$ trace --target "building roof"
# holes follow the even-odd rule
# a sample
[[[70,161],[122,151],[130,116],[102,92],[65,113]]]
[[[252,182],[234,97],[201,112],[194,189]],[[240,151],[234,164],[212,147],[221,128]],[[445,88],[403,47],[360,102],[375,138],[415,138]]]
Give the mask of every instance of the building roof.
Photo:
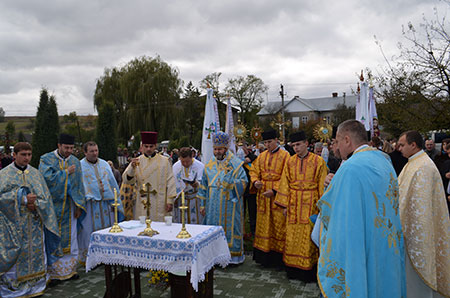
[[[335,110],[338,104],[344,104],[348,107],[355,107],[356,105],[357,98],[356,94],[351,96],[342,96],[332,97],[312,98],[308,99],[295,96],[289,101],[285,103],[285,112],[309,112],[307,111],[323,112]],[[266,104],[257,114],[258,116],[269,115],[277,113],[282,109],[281,101],[271,101]]]

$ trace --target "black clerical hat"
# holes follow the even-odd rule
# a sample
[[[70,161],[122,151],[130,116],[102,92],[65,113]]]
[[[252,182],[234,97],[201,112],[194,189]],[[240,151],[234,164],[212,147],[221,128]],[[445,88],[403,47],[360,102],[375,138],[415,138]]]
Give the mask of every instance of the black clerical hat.
[[[306,136],[304,132],[302,131],[297,131],[299,132],[292,133],[290,136],[290,142],[296,142],[306,140]]]
[[[59,140],[58,143],[61,144],[74,145],[75,137],[71,135],[63,133],[62,132],[59,136]]]
[[[278,137],[277,135],[277,131],[273,130],[268,130],[270,131],[266,131],[262,132],[262,139],[263,141],[277,138]]]

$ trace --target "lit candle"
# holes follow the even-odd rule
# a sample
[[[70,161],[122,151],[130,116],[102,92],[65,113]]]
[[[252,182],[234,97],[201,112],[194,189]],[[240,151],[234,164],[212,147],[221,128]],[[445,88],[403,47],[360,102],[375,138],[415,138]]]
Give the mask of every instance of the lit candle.
[[[182,192],[182,206],[186,205],[185,204],[185,195],[183,190]]]

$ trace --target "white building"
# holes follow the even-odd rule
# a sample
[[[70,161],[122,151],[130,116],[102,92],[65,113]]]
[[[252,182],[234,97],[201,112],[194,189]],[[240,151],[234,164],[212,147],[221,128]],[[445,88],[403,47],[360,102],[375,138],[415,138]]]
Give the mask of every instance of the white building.
[[[332,122],[336,124],[336,120],[333,114],[337,109],[336,108],[339,104],[354,108],[356,105],[357,99],[357,95],[348,96],[344,95],[339,97],[337,93],[333,93],[331,97],[315,98],[308,99],[297,96],[288,101],[285,101],[284,107],[285,115],[285,120],[290,120],[294,129],[299,127],[300,123],[306,123],[311,120],[326,119],[328,123]],[[281,112],[282,102],[280,101],[268,102],[257,114],[262,122],[265,120],[280,112]]]

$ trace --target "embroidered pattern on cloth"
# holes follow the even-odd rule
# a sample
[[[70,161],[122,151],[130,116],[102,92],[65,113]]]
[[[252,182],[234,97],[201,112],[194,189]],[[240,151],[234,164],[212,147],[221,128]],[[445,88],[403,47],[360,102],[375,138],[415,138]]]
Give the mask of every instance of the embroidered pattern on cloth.
[[[130,229],[118,234],[110,234],[107,229],[95,232],[91,236],[86,265],[86,271],[89,271],[99,264],[118,265],[143,268],[149,270],[162,270],[171,272],[184,271],[191,271],[191,282],[194,289],[198,291],[198,283],[204,280],[206,274],[216,263],[224,267],[232,260],[224,232],[221,226],[186,225],[187,230],[191,233],[192,238],[186,239],[177,239],[176,236],[181,227],[180,223],[169,226],[159,222],[153,222],[151,227],[161,233],[153,237],[138,237],[137,235],[143,228]]]

